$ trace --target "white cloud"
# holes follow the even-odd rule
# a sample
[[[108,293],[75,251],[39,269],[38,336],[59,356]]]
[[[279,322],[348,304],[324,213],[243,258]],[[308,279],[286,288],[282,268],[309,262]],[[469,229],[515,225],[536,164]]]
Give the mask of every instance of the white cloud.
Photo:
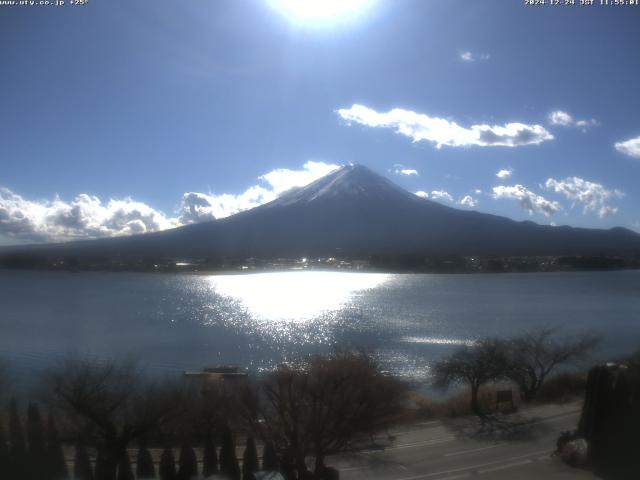
[[[51,201],[34,201],[28,200],[6,188],[0,188],[0,234],[9,238],[32,241],[61,241],[77,239],[118,236],[157,231],[177,226],[177,222],[145,204],[128,198],[122,199],[111,199],[105,203],[95,196],[80,194],[72,201],[66,202],[57,197]]]
[[[259,179],[266,182],[269,186],[272,192],[277,196],[292,188],[305,186],[314,181],[340,167],[339,165],[313,161],[307,161],[300,170],[282,169],[277,169],[270,172],[259,177]]]
[[[561,205],[557,202],[548,200],[541,196],[534,193],[523,186],[518,184],[513,186],[501,186],[493,187],[493,197],[497,199],[513,199],[518,201],[520,206],[531,214],[536,213],[541,213],[547,216],[553,215],[562,209]]]
[[[614,215],[618,212],[618,208],[616,207],[602,206],[604,207],[599,208],[598,211],[598,216],[601,218],[605,218]]]
[[[618,209],[607,205],[612,200],[619,199],[624,196],[624,192],[617,190],[610,190],[606,188],[601,184],[585,180],[579,177],[573,176],[560,181],[549,177],[544,186],[548,189],[563,195],[569,200],[573,202],[573,206],[578,204],[583,206],[583,213],[593,212],[598,214],[602,218],[615,214]]]
[[[419,174],[417,170],[413,169],[401,168],[403,169],[396,169],[395,168],[394,173],[402,175],[409,176],[413,175],[418,176]]]
[[[427,192],[423,191],[418,191],[414,193],[416,194],[415,195],[419,196],[417,197],[425,198],[425,199],[429,198],[429,194]]]
[[[304,186],[340,167],[338,165],[321,162],[307,161],[300,170],[282,169],[276,169],[257,178],[262,184],[252,186],[240,194],[208,194],[192,192],[185,193],[182,200],[180,220],[182,224],[193,223],[218,218],[224,218],[274,200],[281,194],[292,188]]]
[[[572,117],[569,113],[562,111],[555,111],[550,113],[548,117],[551,124],[553,125],[568,126],[572,125],[574,121]]]
[[[459,202],[460,205],[471,208],[475,208],[477,206],[478,202],[478,201],[469,195],[464,196]]]
[[[454,147],[482,146],[480,147],[497,146],[513,147],[536,144],[555,138],[542,125],[529,125],[517,122],[491,126],[486,124],[480,124],[465,128],[454,122],[444,119],[397,108],[385,113],[381,113],[362,105],[354,104],[351,108],[336,110],[343,119],[370,127],[393,128],[396,132],[411,138],[413,142],[428,141],[436,144],[436,148],[440,148],[444,145]]]
[[[548,115],[548,120],[551,125],[567,127],[573,127],[580,128],[584,133],[590,127],[598,126],[599,122],[594,119],[584,120],[586,119],[576,120],[573,117],[573,116],[566,112],[561,110],[556,111],[552,112]]]
[[[260,186],[252,186],[244,192],[238,195],[225,193],[216,195],[194,192],[188,192],[184,194],[181,202],[180,213],[180,224],[198,223],[204,221],[213,220],[217,218],[223,218],[260,205],[275,199],[276,197],[273,191]]]
[[[490,59],[490,55],[485,53],[478,54],[470,51],[464,51],[459,54],[459,57],[462,61],[467,62],[473,62],[483,60],[488,60]]]
[[[292,188],[306,185],[339,167],[338,165],[309,161],[299,170],[277,169],[259,177],[261,184],[252,186],[240,194],[208,194],[188,191],[182,197],[177,218],[172,218],[143,203],[128,198],[114,199],[104,202],[97,197],[82,193],[69,203],[56,197],[53,201],[42,200],[36,201],[26,199],[8,189],[0,187],[0,236],[15,240],[38,242],[111,237],[164,230],[182,225],[221,218],[255,207],[275,199],[280,194]]]
[[[445,200],[450,202],[454,201],[452,196],[446,191],[442,190],[435,190],[431,192],[431,198],[435,200]]]
[[[477,195],[479,195],[483,193],[481,189],[475,189],[474,192]]]
[[[621,142],[614,143],[615,149],[621,153],[630,156],[634,158],[640,158],[640,136]]]
[[[513,173],[513,169],[507,168],[509,169],[501,169],[497,174],[496,172],[496,177],[497,177],[504,180],[505,179],[507,179],[511,177]]]

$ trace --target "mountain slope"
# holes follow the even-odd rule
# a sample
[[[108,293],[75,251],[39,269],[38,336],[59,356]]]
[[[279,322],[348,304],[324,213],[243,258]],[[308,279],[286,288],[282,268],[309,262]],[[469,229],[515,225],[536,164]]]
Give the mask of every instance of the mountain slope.
[[[442,254],[471,255],[555,255],[640,254],[640,235],[622,228],[606,230],[544,226],[529,222],[517,222],[503,217],[455,209],[418,197],[362,166],[350,165],[337,170],[304,187],[287,192],[272,202],[227,218],[151,234],[63,244],[31,247],[29,251],[57,255],[112,257],[284,257],[341,255],[352,256],[411,254],[437,255]]]

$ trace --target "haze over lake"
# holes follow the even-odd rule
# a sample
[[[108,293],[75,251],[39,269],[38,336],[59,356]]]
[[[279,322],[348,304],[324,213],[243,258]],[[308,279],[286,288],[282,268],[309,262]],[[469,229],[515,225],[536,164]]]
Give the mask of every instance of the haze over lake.
[[[346,348],[359,348],[376,353],[385,367],[415,381],[428,378],[429,365],[456,346],[487,335],[511,335],[536,326],[562,326],[566,334],[588,330],[603,334],[604,340],[599,353],[601,357],[630,352],[640,344],[640,271],[560,273],[455,275],[357,273],[314,271],[262,273],[230,275],[42,272],[0,270],[0,356],[9,359],[18,376],[27,376],[72,351],[103,358],[132,358],[154,373],[172,373],[219,364],[240,365],[254,371],[268,369],[301,353]]]

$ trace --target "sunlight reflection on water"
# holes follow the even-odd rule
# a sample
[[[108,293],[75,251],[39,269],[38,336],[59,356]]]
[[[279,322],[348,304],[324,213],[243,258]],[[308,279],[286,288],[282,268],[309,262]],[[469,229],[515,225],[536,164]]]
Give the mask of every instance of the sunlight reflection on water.
[[[238,300],[246,308],[253,318],[271,322],[288,321],[299,323],[306,323],[329,312],[340,310],[361,292],[375,288],[386,282],[392,277],[388,274],[372,274],[332,272],[275,272],[244,275],[221,275],[208,277],[211,286],[216,293]]]
[[[471,346],[474,344],[474,340],[469,340],[454,338],[425,337],[410,336],[408,337],[403,337],[402,341],[409,343],[423,344],[438,345],[464,345]]]

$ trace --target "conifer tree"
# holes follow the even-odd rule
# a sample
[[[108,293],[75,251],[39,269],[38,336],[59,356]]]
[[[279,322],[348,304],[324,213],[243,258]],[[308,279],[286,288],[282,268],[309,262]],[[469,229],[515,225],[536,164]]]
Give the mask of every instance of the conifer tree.
[[[197,460],[195,452],[187,442],[184,442],[180,450],[178,480],[189,480],[198,475]]]
[[[248,437],[243,457],[242,472],[242,480],[254,480],[254,473],[259,470],[259,465],[255,443],[252,437]]]
[[[203,476],[207,478],[217,473],[218,471],[218,459],[216,450],[216,446],[212,435],[208,435],[205,441],[204,451],[203,456]]]
[[[29,469],[32,477],[37,480],[43,479],[47,473],[46,464],[46,449],[44,425],[37,405],[33,404],[29,404],[27,412],[27,433]]]
[[[77,444],[75,449],[74,468],[74,480],[94,480],[94,477],[92,468],[88,453],[85,447],[81,444]]]
[[[8,465],[9,457],[9,451],[3,427],[0,420],[0,472],[9,472],[9,463]]]
[[[147,448],[145,442],[140,442],[137,458],[136,475],[138,479],[156,479],[156,474],[155,469],[152,457],[150,452]]]
[[[94,475],[95,480],[112,480],[109,469],[105,460],[104,455],[99,449],[98,451],[95,464]]]
[[[46,446],[47,468],[49,477],[53,480],[69,480],[69,475],[62,447],[53,415],[49,412],[47,426],[47,439]]]
[[[279,462],[277,454],[273,445],[271,442],[267,442],[264,447],[263,453],[263,457],[262,470],[267,471],[279,471]]]
[[[176,471],[175,460],[173,452],[171,448],[165,448],[161,455],[159,468],[159,472],[160,480],[177,480],[177,475]]]
[[[238,462],[235,451],[235,445],[231,431],[227,425],[223,426],[222,434],[220,456],[220,473],[227,476],[231,480],[240,480],[241,476],[240,468]]]
[[[9,478],[24,478],[28,477],[27,466],[26,451],[25,440],[21,422],[17,403],[15,399],[11,399],[10,404],[9,433]]]
[[[125,450],[118,464],[117,480],[135,480],[135,479],[128,452]]]

